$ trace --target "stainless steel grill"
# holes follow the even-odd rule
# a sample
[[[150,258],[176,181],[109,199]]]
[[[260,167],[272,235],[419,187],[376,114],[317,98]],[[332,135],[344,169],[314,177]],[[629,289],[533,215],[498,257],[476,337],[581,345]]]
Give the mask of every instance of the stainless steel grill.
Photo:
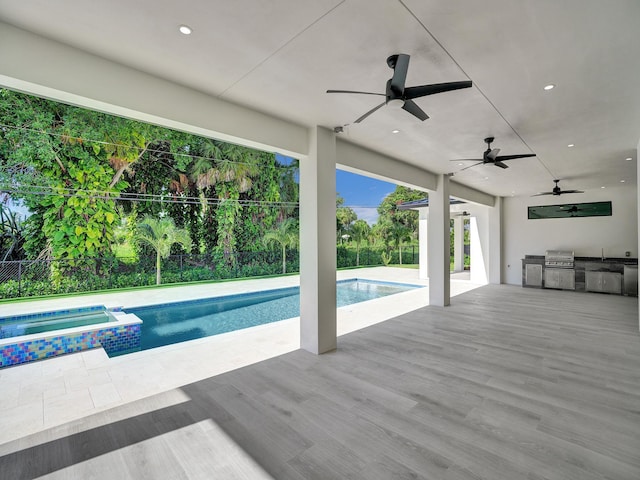
[[[574,251],[547,250],[545,254],[545,268],[563,268],[570,269],[574,268]]]

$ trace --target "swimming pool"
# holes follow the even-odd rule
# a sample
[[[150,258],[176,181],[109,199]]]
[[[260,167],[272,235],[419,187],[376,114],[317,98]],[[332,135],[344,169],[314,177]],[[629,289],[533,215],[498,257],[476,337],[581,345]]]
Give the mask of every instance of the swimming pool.
[[[143,321],[141,332],[141,349],[143,350],[246,328],[300,316],[300,300],[299,287],[287,288],[198,300],[124,309],[126,313],[134,314]],[[341,307],[422,287],[417,285],[354,279],[337,281],[337,306]],[[129,352],[109,352],[110,357]]]

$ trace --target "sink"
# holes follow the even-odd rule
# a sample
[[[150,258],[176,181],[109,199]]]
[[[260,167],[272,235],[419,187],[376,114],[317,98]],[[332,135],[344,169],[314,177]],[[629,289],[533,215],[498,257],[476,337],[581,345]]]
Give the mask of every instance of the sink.
[[[595,261],[586,262],[584,267],[585,271],[596,271],[594,272],[603,271],[609,271],[610,269],[610,263],[609,263],[605,260],[606,261],[594,262]]]

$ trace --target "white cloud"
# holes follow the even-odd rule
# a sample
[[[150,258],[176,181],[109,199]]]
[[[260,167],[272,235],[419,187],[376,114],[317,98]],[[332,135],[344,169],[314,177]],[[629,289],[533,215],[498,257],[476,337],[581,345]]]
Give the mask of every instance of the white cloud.
[[[362,219],[366,221],[370,225],[376,223],[378,219],[377,207],[354,207],[353,210],[358,215],[358,219]]]

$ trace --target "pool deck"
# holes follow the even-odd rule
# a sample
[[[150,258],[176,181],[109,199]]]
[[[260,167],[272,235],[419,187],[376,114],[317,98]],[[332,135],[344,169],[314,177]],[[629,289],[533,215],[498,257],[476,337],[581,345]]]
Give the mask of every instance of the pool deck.
[[[0,369],[0,398],[3,406],[0,416],[0,444],[120,405],[163,392],[197,381],[299,349],[299,317],[291,319],[112,358],[101,348],[8,368]],[[241,293],[299,285],[299,276],[280,277],[162,288],[38,300],[0,305],[0,316],[5,316],[95,305],[132,307]],[[428,287],[344,307],[338,309],[338,336],[342,335],[428,305]],[[429,281],[418,279],[418,269],[376,267],[337,271],[337,280],[355,278],[417,284],[427,287]],[[451,276],[451,297],[480,286],[470,282],[468,272]]]

